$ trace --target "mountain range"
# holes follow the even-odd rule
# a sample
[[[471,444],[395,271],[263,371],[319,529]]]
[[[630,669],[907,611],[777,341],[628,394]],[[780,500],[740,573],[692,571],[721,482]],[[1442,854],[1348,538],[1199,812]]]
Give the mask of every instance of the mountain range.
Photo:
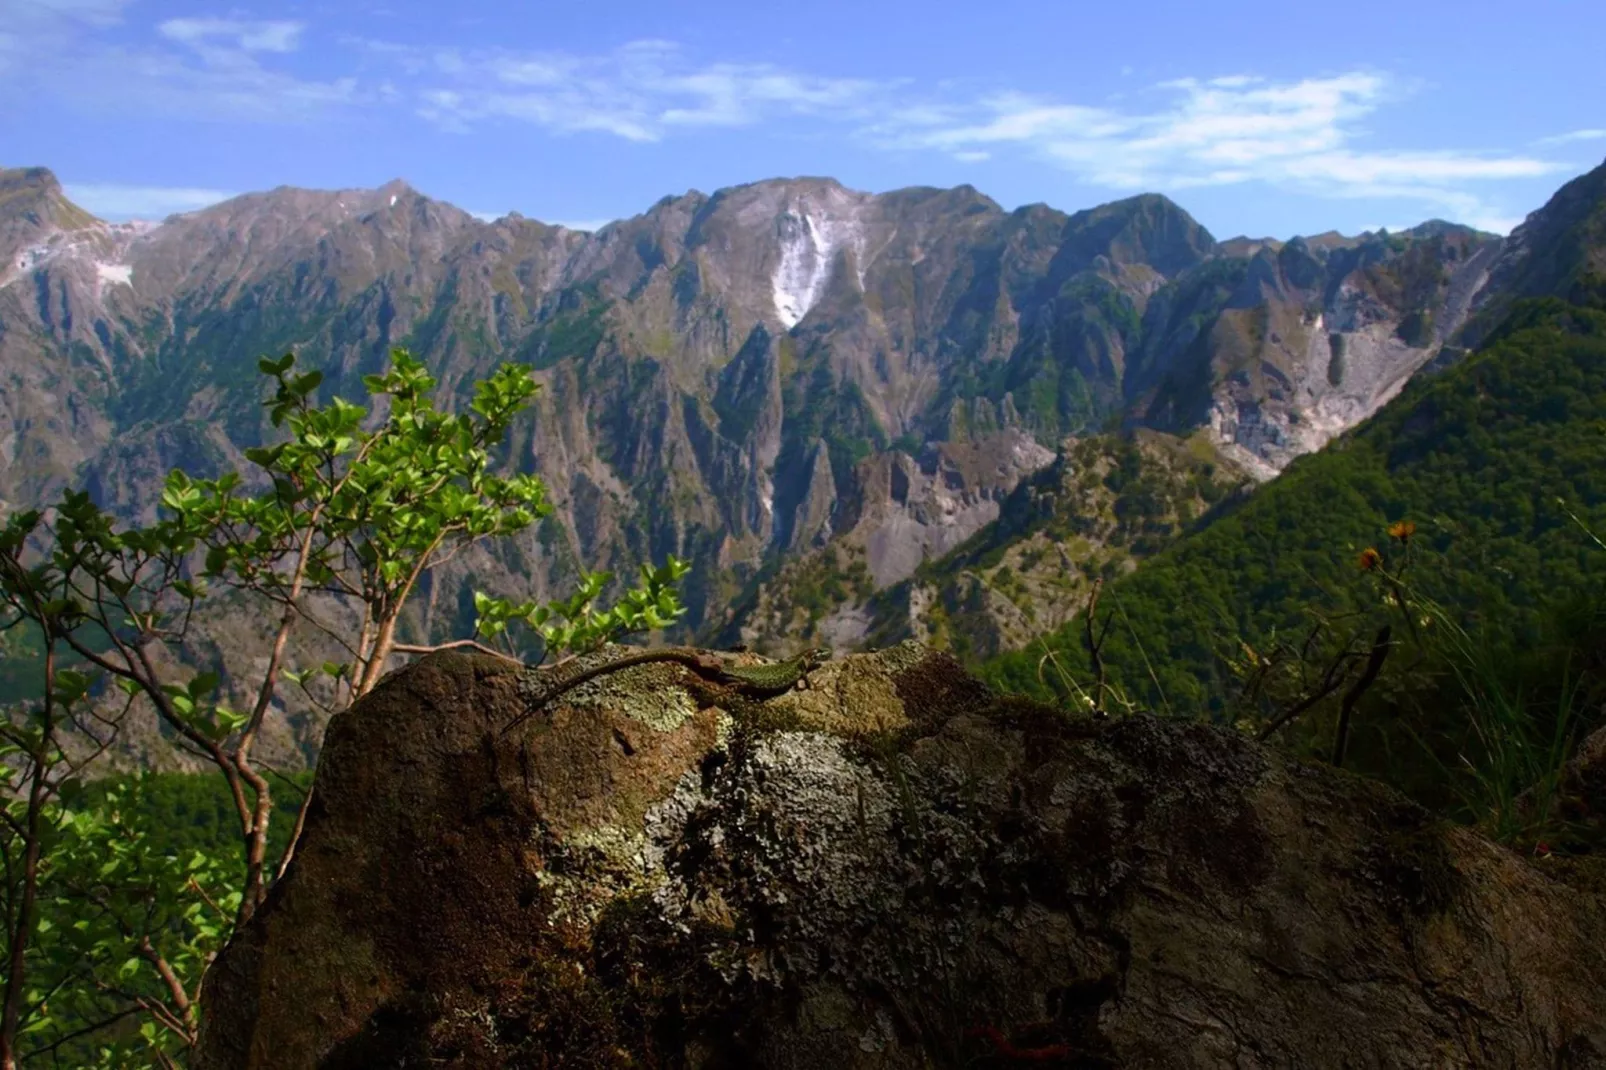
[[[1598,256],[1606,168],[1574,181],[1507,239],[1436,220],[1403,232],[1219,241],[1169,199],[1151,193],[1071,214],[1038,204],[1007,211],[972,187],[858,193],[824,177],[780,180],[664,198],[642,214],[587,234],[510,214],[489,223],[395,181],[374,190],[313,191],[280,187],[158,222],[104,223],[72,203],[48,169],[0,169],[0,500],[7,508],[46,501],[75,484],[129,519],[152,515],[163,474],[175,465],[203,475],[244,464],[241,451],[268,436],[256,358],[289,351],[325,373],[325,391],[356,399],[396,345],[422,356],[451,404],[501,361],[530,364],[545,388],[507,443],[508,464],[543,476],[557,511],[539,531],[454,562],[427,583],[409,631],[418,638],[465,634],[471,585],[523,598],[559,594],[581,566],[632,575],[637,564],[673,553],[692,561],[685,633],[785,649],[815,630],[844,646],[909,633],[936,602],[959,606],[960,567],[935,580],[943,555],[993,540],[995,573],[1012,539],[1043,536],[1081,467],[1130,465],[1135,487],[1169,487],[1142,510],[1109,499],[1083,538],[1107,551],[1098,568],[1127,568],[1240,488],[1262,482],[1381,409],[1422,369],[1446,367],[1483,337],[1514,298],[1574,286]],[[995,628],[986,650],[1006,649],[1066,617],[1078,599],[1038,584],[1033,613]]]

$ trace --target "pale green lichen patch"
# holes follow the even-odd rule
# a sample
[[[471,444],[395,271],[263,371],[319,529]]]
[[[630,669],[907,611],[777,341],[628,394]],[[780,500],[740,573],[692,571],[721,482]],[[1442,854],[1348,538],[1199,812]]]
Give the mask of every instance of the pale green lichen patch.
[[[675,732],[697,713],[697,706],[687,692],[677,684],[685,677],[685,670],[673,664],[650,664],[628,668],[588,681],[565,694],[561,700],[575,706],[603,707],[615,710],[660,732]]]
[[[884,672],[891,677],[913,668],[924,660],[930,653],[930,648],[916,640],[910,639],[866,656],[879,664]]]
[[[680,684],[686,677],[686,670],[672,663],[651,663],[626,668],[599,676],[562,693],[555,701],[572,706],[615,710],[659,732],[675,732],[697,713],[697,704]],[[531,671],[524,674],[520,684],[520,694],[530,701],[539,703],[563,677],[548,671]],[[616,658],[621,648],[613,647],[577,661],[567,672],[578,671]]]
[[[715,739],[715,750],[725,750],[728,746],[735,727],[735,720],[730,714],[722,709],[715,709],[716,718]]]
[[[651,850],[645,830],[608,825],[571,831],[556,845],[548,845],[546,867],[535,874],[536,880],[549,893],[548,917],[555,923],[574,922],[589,926],[619,896],[650,892],[662,878],[649,872],[648,862]]]
[[[894,670],[881,655],[854,655],[819,668],[809,675],[807,688],[792,691],[770,702],[794,714],[796,727],[821,731],[840,736],[853,736],[901,729],[909,724],[894,683]],[[894,657],[892,665],[900,664],[903,659]]]

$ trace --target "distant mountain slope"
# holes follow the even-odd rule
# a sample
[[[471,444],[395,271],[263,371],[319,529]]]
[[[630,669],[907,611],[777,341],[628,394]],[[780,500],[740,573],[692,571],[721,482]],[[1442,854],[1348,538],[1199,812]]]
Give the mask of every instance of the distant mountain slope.
[[[1542,208],[1529,215],[1525,222],[1514,230],[1490,268],[1488,283],[1473,300],[1476,313],[1455,340],[1462,346],[1475,346],[1500,324],[1514,302],[1525,297],[1556,296],[1578,301],[1601,297],[1599,280],[1606,275],[1606,164],[1565,184]]]
[[[71,205],[48,170],[0,171],[0,501],[36,503],[77,482],[128,516],[149,512],[166,468],[218,469],[264,435],[255,358],[291,349],[326,373],[327,390],[354,396],[395,344],[416,350],[452,397],[504,359],[532,364],[547,388],[508,446],[510,460],[547,478],[558,511],[546,529],[496,553],[466,557],[434,580],[410,630],[438,637],[466,625],[465,583],[525,596],[558,590],[581,564],[622,571],[672,552],[692,560],[689,630],[727,627],[730,604],[787,560],[854,532],[875,591],[889,587],[998,517],[999,502],[1064,440],[1122,421],[1186,435],[1198,430],[1262,478],[1378,407],[1454,333],[1501,240],[1436,223],[1402,234],[1221,245],[1174,203],[1149,194],[1070,215],[1039,205],[1007,212],[971,187],[858,193],[825,178],[781,180],[665,198],[641,215],[587,235],[512,215],[488,224],[394,181],[376,190],[312,191],[279,187],[155,224],[105,225]],[[895,499],[893,472],[932,444],[943,456],[935,509]]]
[[[1583,307],[1547,297],[1519,302],[1481,352],[1434,378],[1415,383],[1380,415],[1315,455],[1300,459],[1242,506],[1110,586],[1106,605],[1118,605],[1130,625],[1113,632],[1104,657],[1115,679],[1148,704],[1186,710],[1217,709],[1231,685],[1218,653],[1241,654],[1240,640],[1259,647],[1271,635],[1309,628],[1306,608],[1334,614],[1369,604],[1373,595],[1355,561],[1361,548],[1385,545],[1384,528],[1393,520],[1412,519],[1424,557],[1412,575],[1417,586],[1468,615],[1484,638],[1532,642],[1544,610],[1593,591],[1606,600],[1606,556],[1573,524],[1568,508],[1598,532],[1606,532],[1606,307]],[[1039,691],[1033,656],[1010,653],[987,666],[992,681],[1021,689]],[[1079,637],[1070,625],[1045,640],[1075,666],[1087,665]]]
[[[1438,374],[1416,379],[1384,411],[1314,455],[1300,458],[1238,510],[1191,536],[1112,586],[1109,597],[1124,604],[1133,626],[1111,637],[1108,660],[1127,686],[1151,702],[1219,703],[1229,684],[1219,654],[1301,624],[1303,610],[1350,606],[1367,591],[1354,567],[1354,553],[1381,540],[1387,522],[1407,517],[1420,525],[1422,543],[1444,558],[1431,581],[1445,597],[1476,610],[1488,626],[1531,635],[1544,605],[1599,587],[1606,560],[1592,554],[1557,499],[1606,532],[1606,173],[1606,164],[1568,184],[1524,222],[1486,269],[1489,280],[1474,293],[1453,293],[1448,302],[1477,310],[1459,337],[1480,339],[1485,349],[1472,359],[1448,345],[1430,367]],[[995,658],[987,670],[997,682],[1037,690],[1035,662],[1019,654]],[[1082,665],[1081,642],[1068,625],[1043,640]],[[1455,228],[1429,223],[1430,237],[1452,234]]]
[[[1386,403],[1420,367],[1448,367],[1463,351],[1450,344],[1473,307],[1510,311],[1511,301],[1493,286],[1522,285],[1526,292],[1589,293],[1590,265],[1603,262],[1601,169],[1565,187],[1514,236],[1515,248],[1437,220],[1399,235],[1350,238],[1329,234],[1286,242],[1240,239],[1217,246],[1220,253],[1158,290],[1146,303],[1142,344],[1128,364],[1129,426],[1170,427],[1182,433],[1206,424],[1191,441],[1217,444],[1220,479],[1241,466],[1263,478],[1270,458],[1305,452]],[[801,559],[769,581],[750,602],[752,619],[742,636],[767,643],[817,622],[827,635],[868,636],[870,643],[913,634],[981,659],[1018,646],[1076,616],[1086,597],[1086,576],[1108,572],[1116,558],[1126,568],[1160,547],[1152,530],[1124,548],[1048,536],[1093,523],[1100,509],[1064,478],[1079,467],[1062,455],[1053,470],[1039,473],[1003,502],[1004,515],[952,555],[923,565],[916,576],[887,587],[842,587],[812,558]],[[1008,517],[1012,502],[1027,494],[1037,505],[1014,510],[1016,517],[1075,514],[1069,529],[1063,518],[1026,531]],[[1213,660],[1193,635],[1189,666]],[[1242,622],[1224,615],[1215,621],[1217,632],[1231,636]],[[1173,479],[1187,470],[1161,467],[1153,475]],[[1167,364],[1151,354],[1190,354]],[[785,610],[806,605],[806,620]],[[1118,524],[1109,534],[1133,540]]]
[[[1018,647],[1069,618],[1083,605],[1092,580],[1121,575],[1199,522],[1215,506],[1252,485],[1251,477],[1214,447],[1203,430],[1186,440],[1141,428],[1137,432],[1068,439],[1055,461],[1023,480],[997,506],[998,518],[973,533],[955,525],[952,551],[899,537],[897,525],[874,523],[851,529],[824,547],[789,558],[736,605],[735,625],[713,636],[716,642],[743,642],[768,648],[802,645],[822,639],[835,647],[862,645],[881,648],[910,637],[973,660]],[[919,460],[893,456],[889,499],[927,509],[952,510],[955,503],[935,489],[917,497],[908,488],[937,483],[942,447],[933,447]],[[919,562],[907,578],[879,585],[866,563],[873,555],[868,540],[885,534]]]

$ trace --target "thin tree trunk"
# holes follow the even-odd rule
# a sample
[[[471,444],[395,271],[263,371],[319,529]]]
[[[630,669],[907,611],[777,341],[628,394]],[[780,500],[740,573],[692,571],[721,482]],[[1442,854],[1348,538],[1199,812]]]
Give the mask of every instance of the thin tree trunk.
[[[25,830],[25,849],[21,903],[9,941],[3,1012],[0,1012],[0,1070],[17,1070],[16,1042],[25,985],[26,964],[25,955],[32,935],[36,908],[40,845],[40,817],[46,797],[48,752],[54,729],[53,683],[55,666],[54,642],[47,637],[44,671],[46,683],[40,748],[32,757],[32,781],[30,785]]]

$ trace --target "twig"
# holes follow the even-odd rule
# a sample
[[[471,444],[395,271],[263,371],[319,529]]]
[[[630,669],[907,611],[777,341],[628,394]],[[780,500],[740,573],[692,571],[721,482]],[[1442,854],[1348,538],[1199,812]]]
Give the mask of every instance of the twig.
[[[135,1006],[130,1006],[99,1021],[79,1028],[63,1035],[50,1043],[30,1050],[23,1058],[23,1062],[29,1062],[38,1057],[54,1051],[62,1045],[80,1037],[88,1035],[110,1026],[127,1017],[141,1012],[142,1008]]]
[[[1094,716],[1101,717],[1107,715],[1104,699],[1107,690],[1106,671],[1102,656],[1102,647],[1107,638],[1114,614],[1107,615],[1103,628],[1095,634],[1097,619],[1097,607],[1103,581],[1101,577],[1093,582],[1084,618],[1085,630],[1085,643],[1088,649],[1095,677],[1094,684]]]
[[[307,816],[313,797],[313,790],[309,788],[305,793],[298,808],[296,819],[276,870],[274,878],[275,882],[283,878],[294,855],[300,836],[303,832]]]
[[[1357,655],[1346,650],[1333,660],[1325,673],[1322,685],[1314,692],[1288,709],[1263,729],[1257,737],[1257,741],[1264,742],[1286,724],[1338,689],[1347,678],[1350,666]]]
[[[437,645],[392,644],[391,653],[424,655],[451,649],[470,648],[477,651],[523,667],[524,662],[480,643],[472,639],[463,639]]]
[[[1331,763],[1336,767],[1341,767],[1345,756],[1351,714],[1355,705],[1376,679],[1390,650],[1391,627],[1385,624],[1377,633],[1366,665],[1361,675],[1343,698]]]

